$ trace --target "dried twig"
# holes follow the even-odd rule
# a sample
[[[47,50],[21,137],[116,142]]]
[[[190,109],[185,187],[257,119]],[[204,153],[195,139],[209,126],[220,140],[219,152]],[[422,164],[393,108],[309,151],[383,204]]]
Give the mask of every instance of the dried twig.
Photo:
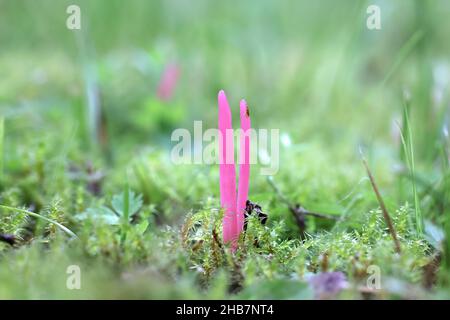
[[[309,215],[309,216],[313,216],[319,218],[333,220],[340,220],[340,218],[332,215],[328,214],[313,212],[307,210],[302,206],[298,203],[294,204],[289,201],[282,193],[276,185],[271,177],[268,177],[268,182],[277,194],[281,201],[286,204],[293,215],[298,226],[300,230],[300,234],[302,239],[304,239],[306,235],[305,233],[306,227],[305,217]]]
[[[442,254],[441,252],[437,252],[437,253],[433,255],[428,263],[422,268],[423,272],[422,280],[422,284],[425,288],[429,290],[433,288],[437,281],[438,277],[439,268],[441,264],[442,260]]]
[[[399,240],[398,240],[396,232],[390,216],[387,210],[376,183],[367,163],[361,152],[361,157],[369,178],[373,189],[375,193],[381,209],[385,220],[389,230],[394,242],[396,251],[397,253],[401,253],[401,249]]]

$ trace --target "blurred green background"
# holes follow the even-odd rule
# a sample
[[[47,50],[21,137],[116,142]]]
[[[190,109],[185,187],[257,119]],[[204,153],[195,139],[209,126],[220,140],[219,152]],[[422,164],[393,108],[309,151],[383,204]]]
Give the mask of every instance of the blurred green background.
[[[130,134],[141,129],[141,137],[150,138],[146,133],[156,126],[146,101],[153,95],[164,66],[173,61],[180,65],[181,75],[174,100],[183,107],[183,116],[176,120],[176,126],[192,123],[193,118],[215,122],[215,100],[218,89],[226,89],[235,105],[239,98],[245,97],[252,106],[255,125],[262,127],[278,126],[303,142],[318,138],[331,142],[344,139],[348,142],[340,147],[352,146],[352,138],[388,137],[391,117],[401,113],[402,90],[407,88],[425,114],[433,107],[429,89],[446,74],[448,50],[447,37],[449,8],[445,1],[406,1],[386,1],[318,1],[314,2],[290,1],[278,3],[273,1],[213,3],[206,1],[129,1],[126,5],[121,1],[1,1],[1,21],[0,29],[2,78],[0,84],[2,109],[13,108],[15,117],[31,108],[36,117],[45,116],[50,103],[54,113],[60,112],[75,122],[81,120],[75,116],[83,103],[86,78],[83,70],[91,68],[99,83],[105,111],[111,120],[111,135],[120,137],[126,123]],[[69,4],[77,4],[81,7],[82,27],[80,31],[69,30],[64,26],[68,15],[64,11]],[[382,30],[366,29],[366,7],[373,2],[381,7]],[[58,123],[48,121],[47,126],[68,125],[64,120]],[[35,105],[25,108],[31,100]]]
[[[98,0],[92,1],[0,0],[0,112],[5,124],[2,150],[1,201],[12,206],[24,206],[39,213],[57,202],[62,212],[53,216],[89,238],[87,227],[76,222],[74,217],[94,205],[108,203],[112,195],[121,191],[127,179],[132,188],[143,195],[144,203],[155,224],[177,226],[189,212],[218,205],[218,171],[216,166],[172,166],[168,157],[172,143],[169,138],[175,128],[193,129],[193,120],[204,120],[204,128],[217,126],[217,94],[220,89],[226,90],[231,107],[237,109],[240,98],[248,100],[254,128],[279,128],[282,136],[279,173],[273,178],[292,201],[300,202],[310,210],[351,217],[338,230],[358,226],[360,214],[378,206],[365,176],[358,152],[361,145],[372,167],[389,208],[394,211],[407,202],[414,207],[414,198],[398,127],[404,125],[403,108],[408,105],[414,145],[417,186],[423,218],[444,229],[447,222],[450,183],[448,178],[449,144],[445,129],[450,119],[448,82],[450,78],[450,2],[444,0],[352,1],[214,1],[198,0],[140,1]],[[296,226],[285,207],[278,202],[266,180],[255,167],[252,171],[250,198],[262,204],[273,221],[287,222],[282,234],[287,240],[298,237]],[[169,65],[175,65],[180,74],[170,99],[159,99],[156,90]],[[366,28],[367,7],[372,4],[381,7],[381,31]],[[68,30],[66,7],[72,4],[81,7],[81,30]],[[329,222],[314,220],[307,226],[310,233],[333,228]],[[0,223],[2,232],[21,233],[17,224],[5,218]],[[42,297],[34,293],[5,289],[3,296]],[[0,280],[9,275],[6,271],[0,271]],[[233,123],[240,123],[235,111]],[[6,256],[7,245],[0,251]],[[3,256],[0,264],[10,259]]]

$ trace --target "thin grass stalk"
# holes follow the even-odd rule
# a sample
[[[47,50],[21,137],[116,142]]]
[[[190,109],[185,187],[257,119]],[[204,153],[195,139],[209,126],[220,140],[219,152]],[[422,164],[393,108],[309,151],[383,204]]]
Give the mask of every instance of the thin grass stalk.
[[[368,165],[364,157],[362,157],[362,160],[366,170],[371,183],[373,189],[378,201],[383,214],[383,216],[387,225],[394,242],[396,252],[400,254],[401,252],[401,248],[394,225],[385,205],[374,178]]]
[[[420,206],[419,196],[417,191],[414,154],[413,139],[410,121],[409,122],[408,106],[407,102],[404,107],[403,118],[404,127],[403,130],[400,127],[400,135],[402,143],[403,149],[404,158],[406,162],[408,168],[410,172],[410,176],[412,177],[412,188],[414,200],[415,224],[416,231],[418,235],[423,235],[423,218]]]
[[[1,208],[8,211],[18,212],[24,214],[40,219],[44,220],[50,223],[55,225],[67,234],[73,238],[77,238],[76,234],[66,227],[56,221],[55,221],[44,216],[24,209],[18,208],[2,205],[0,205],[0,209]]]

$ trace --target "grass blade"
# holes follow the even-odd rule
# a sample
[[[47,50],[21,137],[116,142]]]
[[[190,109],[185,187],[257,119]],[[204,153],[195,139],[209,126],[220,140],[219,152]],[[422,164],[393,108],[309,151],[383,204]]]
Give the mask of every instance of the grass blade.
[[[127,183],[124,188],[123,197],[123,212],[124,222],[127,224],[129,220],[129,200],[130,190],[128,184],[129,183]]]
[[[4,209],[8,211],[15,211],[19,212],[23,214],[26,214],[30,216],[44,220],[48,222],[57,226],[58,227],[73,238],[78,238],[75,233],[71,231],[71,230],[59,223],[53,220],[41,215],[24,209],[11,207],[3,205],[0,205],[0,208]]]
[[[419,196],[417,190],[415,170],[414,152],[412,132],[411,129],[411,125],[409,121],[408,108],[408,104],[405,104],[403,115],[403,122],[404,126],[403,131],[397,123],[397,125],[399,128],[401,140],[403,148],[403,160],[406,161],[407,166],[410,172],[410,175],[412,179],[412,188],[414,200],[415,214],[415,222],[416,230],[417,234],[422,235],[423,233],[423,218],[420,206]],[[405,137],[405,133],[407,134]]]
[[[401,247],[393,224],[384,202],[378,188],[374,178],[366,161],[364,157],[362,155],[362,160],[366,170],[371,183],[373,189],[378,201],[383,214],[384,218],[394,242],[395,248],[397,253],[401,253]]]

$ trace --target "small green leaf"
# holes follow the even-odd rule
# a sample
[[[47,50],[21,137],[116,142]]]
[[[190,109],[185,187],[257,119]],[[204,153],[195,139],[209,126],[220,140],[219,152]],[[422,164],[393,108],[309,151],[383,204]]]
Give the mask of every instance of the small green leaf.
[[[108,208],[104,206],[93,208],[88,208],[86,211],[81,214],[77,216],[78,219],[83,220],[90,218],[94,220],[95,221],[102,221],[107,224],[112,225],[116,225],[120,224],[120,220],[118,216],[115,212]]]
[[[124,193],[114,195],[111,203],[114,210],[119,216],[123,217],[128,216],[129,219],[133,215],[139,211],[143,203],[142,198],[142,194],[135,195],[134,191],[129,190],[128,197],[126,197],[125,191]],[[124,211],[125,206],[129,209]],[[128,198],[128,205],[126,204],[127,200]]]
[[[148,220],[145,220],[136,225],[136,229],[139,234],[143,234],[147,229],[149,225],[149,224]]]

